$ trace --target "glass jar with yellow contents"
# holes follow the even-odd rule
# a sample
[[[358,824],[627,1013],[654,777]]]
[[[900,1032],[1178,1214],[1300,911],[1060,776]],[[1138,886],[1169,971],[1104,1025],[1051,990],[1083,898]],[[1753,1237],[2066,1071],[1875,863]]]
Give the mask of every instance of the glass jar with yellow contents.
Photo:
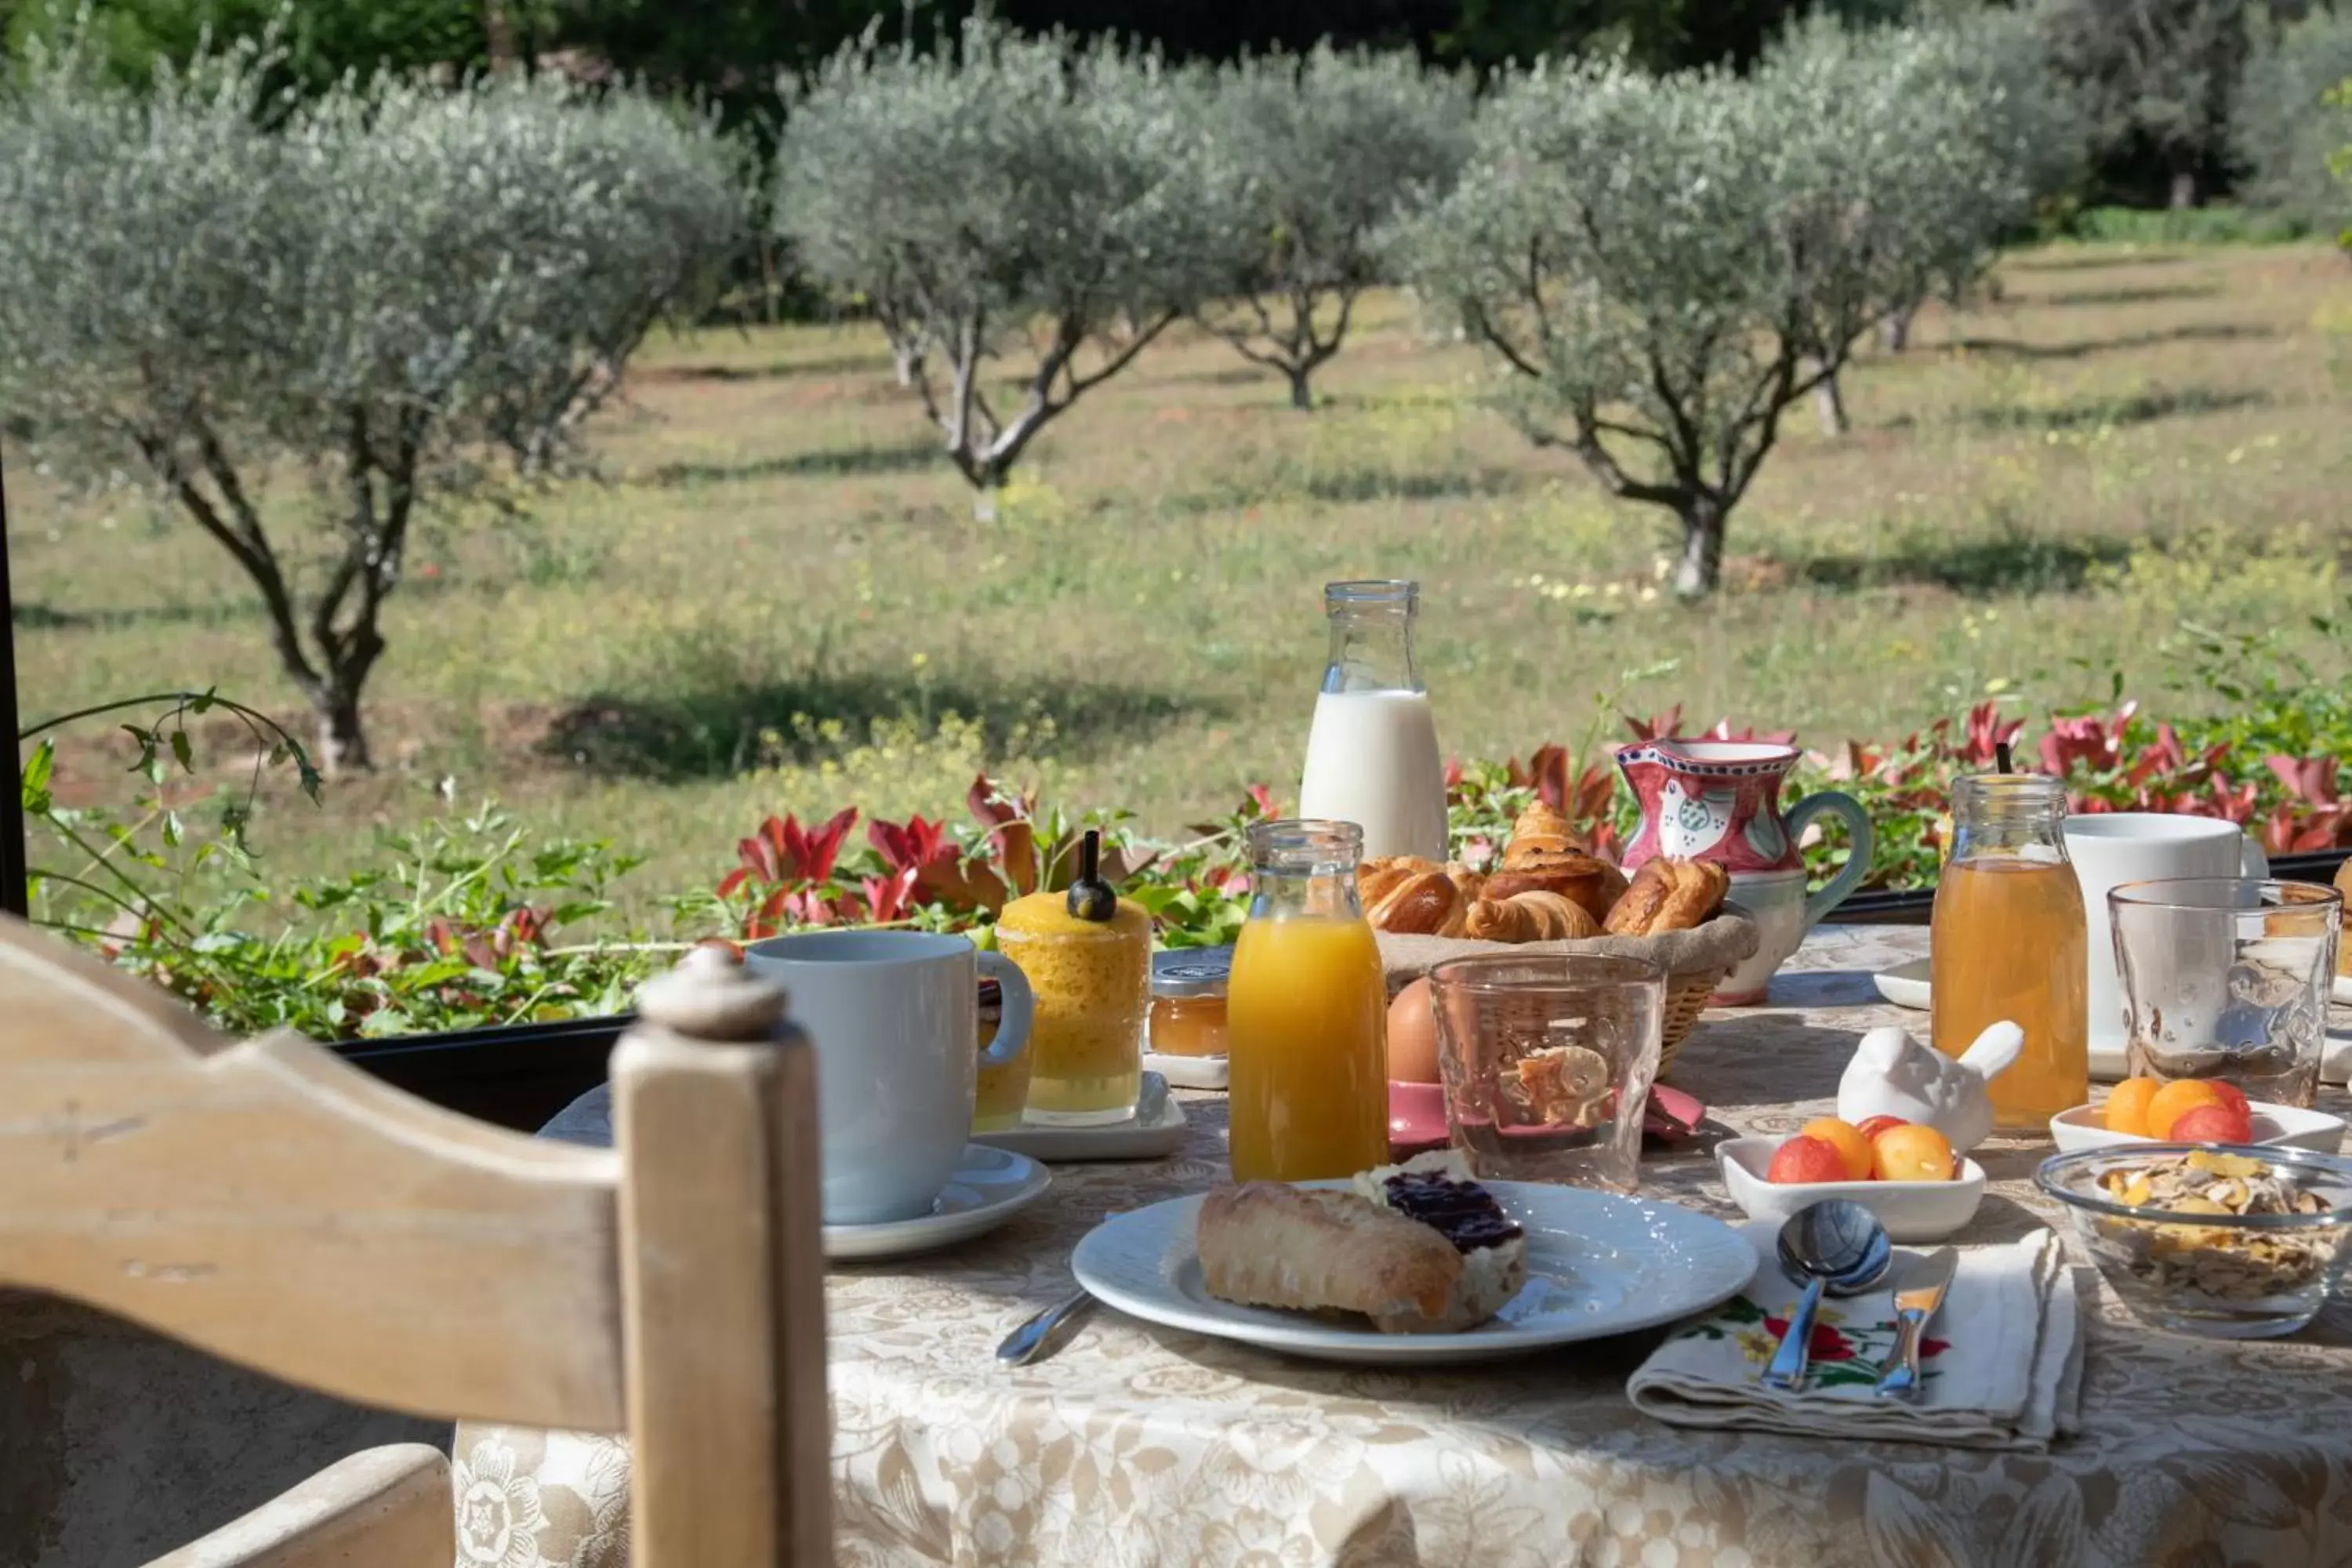
[[[1023,1121],[1032,1068],[1031,1055],[1024,1049],[1004,1064],[992,1063],[986,1050],[994,1039],[1004,1010],[1001,984],[992,978],[980,981],[976,1049],[979,1054],[972,1131],[1000,1131],[1018,1127]]]
[[[1157,1055],[1202,1058],[1222,1058],[1227,1056],[1227,996],[1232,951],[1231,947],[1163,952],[1151,958],[1151,1004],[1148,1041],[1149,1049]]]
[[[1025,1121],[1043,1125],[1083,1126],[1116,1123],[1132,1116],[1139,1089],[1142,1038],[1148,1004],[1151,921],[1140,906],[1118,900],[1097,874],[1098,839],[1091,831],[1084,843],[1080,876],[1065,893],[1033,893],[1004,905],[995,927],[996,945],[1022,970],[1035,997],[1029,1053],[1032,1062]]]

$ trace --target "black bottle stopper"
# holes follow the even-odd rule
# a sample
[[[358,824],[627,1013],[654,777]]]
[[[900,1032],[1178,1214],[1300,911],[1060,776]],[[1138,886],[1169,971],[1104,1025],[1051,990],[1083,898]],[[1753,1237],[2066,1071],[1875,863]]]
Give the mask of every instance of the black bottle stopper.
[[[1084,834],[1080,847],[1078,873],[1066,890],[1066,907],[1072,918],[1097,923],[1112,921],[1117,906],[1117,897],[1111,886],[1099,876],[1100,837],[1098,831],[1089,829]]]

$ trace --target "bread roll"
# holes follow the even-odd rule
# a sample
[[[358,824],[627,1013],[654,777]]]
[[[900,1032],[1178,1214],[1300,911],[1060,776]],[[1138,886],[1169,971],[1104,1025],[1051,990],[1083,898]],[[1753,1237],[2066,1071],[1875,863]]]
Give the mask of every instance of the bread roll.
[[[1205,1289],[1212,1297],[1241,1304],[1307,1310],[1337,1310],[1363,1313],[1385,1331],[1403,1331],[1446,1317],[1465,1268],[1461,1253],[1437,1231],[1349,1191],[1297,1188],[1282,1183],[1255,1182],[1213,1193],[1202,1203],[1197,1224],[1197,1244]]]
[[[1696,928],[1721,911],[1728,890],[1728,874],[1719,863],[1662,858],[1647,862],[1635,876],[1626,893],[1610,911],[1604,926],[1608,933],[1637,936]]]

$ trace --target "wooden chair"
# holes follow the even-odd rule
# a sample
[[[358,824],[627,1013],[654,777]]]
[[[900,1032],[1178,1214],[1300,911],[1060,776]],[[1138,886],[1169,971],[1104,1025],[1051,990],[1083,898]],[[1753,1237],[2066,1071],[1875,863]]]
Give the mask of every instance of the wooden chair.
[[[709,949],[646,988],[643,1019],[612,1056],[615,1148],[607,1152],[537,1141],[413,1100],[290,1031],[236,1043],[214,1034],[173,999],[23,922],[0,916],[0,1280],[69,1296],[252,1368],[355,1401],[429,1416],[629,1434],[635,1568],[765,1568],[827,1560],[829,1517],[819,1176],[813,1053],[784,1024],[782,994]],[[455,1542],[446,1459],[434,1448],[407,1445],[361,1453],[164,1560],[179,1568],[451,1568]]]

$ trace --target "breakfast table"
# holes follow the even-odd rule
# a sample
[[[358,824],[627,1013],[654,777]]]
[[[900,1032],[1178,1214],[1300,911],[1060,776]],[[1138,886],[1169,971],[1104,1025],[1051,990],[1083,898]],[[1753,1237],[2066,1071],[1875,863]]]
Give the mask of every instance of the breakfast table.
[[[998,1231],[938,1253],[832,1268],[827,1290],[838,1562],[844,1563],[1327,1564],[1517,1568],[1570,1562],[1712,1568],[1758,1564],[1977,1565],[2343,1563],[2352,1555],[2352,1305],[2340,1297],[2308,1329],[2284,1341],[2233,1342],[2180,1337],[2139,1325],[2089,1268],[2077,1270],[2087,1331],[2080,1431],[2037,1454],[1668,1426],[1632,1408],[1624,1385],[1661,1333],[1591,1342],[1524,1359],[1452,1368],[1358,1367],[1302,1361],[1097,1310],[1054,1355],[1014,1370],[992,1355],[1010,1329],[1071,1289],[1070,1249],[1101,1218],[1226,1180],[1223,1097],[1183,1094],[1190,1141],[1169,1160],[1055,1165],[1051,1191]],[[1709,1107],[1705,1137],[1644,1154],[1643,1192],[1735,1219],[1707,1150],[1719,1131],[1783,1135],[1832,1109],[1839,1075],[1864,1029],[1927,1020],[1880,1001],[1870,975],[1925,953],[1924,928],[1820,927],[1773,982],[1765,1005],[1708,1013],[1667,1076]],[[618,1438],[467,1426],[455,1445],[461,1565],[618,1568],[627,1554],[626,1445]],[[1962,1245],[2014,1239],[2066,1219],[2031,1184],[2047,1142],[1997,1139],[1975,1151],[1992,1184]],[[610,1142],[602,1089],[549,1124],[548,1136]],[[2343,1112],[2347,1091],[2329,1086],[2322,1106]]]

